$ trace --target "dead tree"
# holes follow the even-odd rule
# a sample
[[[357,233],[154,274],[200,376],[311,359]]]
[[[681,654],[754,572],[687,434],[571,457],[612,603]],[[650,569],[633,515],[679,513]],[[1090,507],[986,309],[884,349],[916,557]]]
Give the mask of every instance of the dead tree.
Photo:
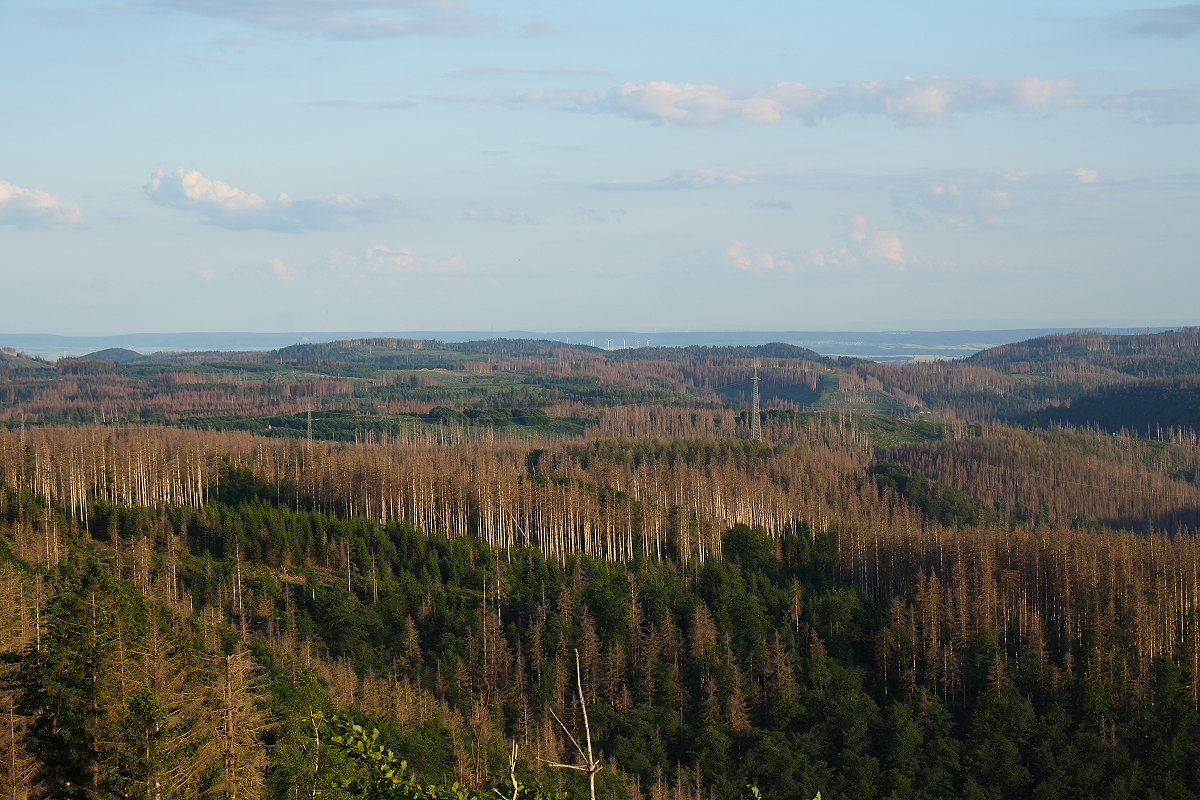
[[[575,770],[586,774],[588,778],[590,800],[595,800],[596,796],[595,775],[603,769],[603,764],[594,758],[587,707],[581,676],[579,651],[574,649],[578,697],[584,724],[586,749],[582,746],[552,708],[550,713],[574,746],[582,764],[570,764],[553,762],[539,758],[550,767]]]

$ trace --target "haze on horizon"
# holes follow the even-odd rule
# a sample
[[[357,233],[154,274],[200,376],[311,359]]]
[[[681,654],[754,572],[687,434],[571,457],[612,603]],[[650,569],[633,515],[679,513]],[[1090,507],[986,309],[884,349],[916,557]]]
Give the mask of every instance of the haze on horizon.
[[[12,0],[0,9],[0,104],[0,271],[6,332],[367,330],[848,330],[1195,325],[1200,206],[1200,5],[1123,2],[847,4],[573,4],[417,0]]]

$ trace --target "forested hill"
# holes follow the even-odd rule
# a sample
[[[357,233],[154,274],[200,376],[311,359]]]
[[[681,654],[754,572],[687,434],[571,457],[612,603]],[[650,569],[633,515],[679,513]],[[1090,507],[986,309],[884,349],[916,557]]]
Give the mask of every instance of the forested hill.
[[[630,359],[664,361],[710,358],[731,358],[740,359],[760,357],[786,359],[798,359],[830,364],[835,362],[807,348],[779,342],[753,346],[713,346],[659,347],[637,346],[604,349],[589,345],[548,340],[516,339],[478,340],[448,343],[435,340],[361,339],[314,344],[293,345],[273,352],[274,356],[287,360],[307,361],[320,359],[339,362],[366,362],[386,360],[402,352],[421,349],[430,353],[459,354],[458,358],[486,355],[529,356],[564,358],[598,356],[610,359]]]
[[[421,430],[423,424],[464,424],[463,412],[515,412],[524,409],[573,420],[559,430],[577,431],[634,404],[697,409],[748,408],[757,372],[762,409],[788,411],[836,410],[974,423],[1006,421],[1027,425],[1067,424],[1172,436],[1171,431],[1197,430],[1193,376],[1200,374],[1200,329],[1129,336],[1088,333],[1055,335],[984,351],[968,359],[897,365],[843,358],[835,362],[806,349],[782,343],[741,347],[645,347],[611,350],[544,340],[497,340],[456,343],[382,338],[296,345],[271,352],[157,354],[122,363],[102,358],[61,359],[53,365],[7,353],[0,365],[0,425],[143,420],[181,425],[254,430],[267,435],[293,435],[308,428],[299,415],[316,413],[316,435],[349,438]],[[438,408],[455,412],[431,417]]]
[[[120,363],[127,363],[141,360],[145,360],[141,354],[135,351],[125,348],[107,348],[102,350],[96,351],[80,357],[86,359],[95,359],[112,361]]]
[[[1112,432],[1130,430],[1162,438],[1164,431],[1200,429],[1200,328],[1186,328],[1176,331],[1131,336],[1091,333],[1064,334],[1044,337],[984,351],[967,360],[1016,374],[1042,375],[1065,386],[1057,397],[1049,398],[1045,406],[1008,414],[1010,419],[1035,424],[1093,425]]]
[[[1073,364],[1101,368],[1140,378],[1200,373],[1200,328],[1193,327],[1157,333],[1126,335],[1083,332],[1050,335],[985,350],[970,356],[968,362],[1009,370],[1014,370],[1052,363],[1063,369]]]

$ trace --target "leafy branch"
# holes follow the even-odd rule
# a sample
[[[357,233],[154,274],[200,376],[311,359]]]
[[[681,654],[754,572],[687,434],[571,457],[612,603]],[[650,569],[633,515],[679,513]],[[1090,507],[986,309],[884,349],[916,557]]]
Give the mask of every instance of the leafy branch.
[[[328,720],[332,734],[328,741],[337,746],[362,768],[366,774],[344,780],[337,786],[351,795],[366,800],[495,800],[492,795],[454,781],[447,785],[424,783],[411,771],[406,761],[398,757],[394,751],[380,742],[378,729],[368,730],[338,715]],[[510,762],[510,776],[513,788],[510,795],[493,790],[497,794],[510,800],[565,800],[565,796],[521,784],[515,776],[516,750],[515,745]],[[323,716],[317,713],[315,719],[324,720]]]

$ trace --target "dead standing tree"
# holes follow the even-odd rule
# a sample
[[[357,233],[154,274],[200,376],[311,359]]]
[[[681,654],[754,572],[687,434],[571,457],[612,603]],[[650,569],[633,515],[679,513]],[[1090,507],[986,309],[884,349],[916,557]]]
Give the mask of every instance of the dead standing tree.
[[[550,708],[550,713],[574,746],[582,764],[569,764],[553,762],[544,759],[540,759],[549,766],[554,768],[575,770],[586,774],[588,778],[590,800],[595,800],[596,796],[595,775],[603,769],[603,765],[594,758],[586,700],[581,678],[579,651],[574,649],[578,697],[583,718],[586,749],[582,746],[555,712]]]

